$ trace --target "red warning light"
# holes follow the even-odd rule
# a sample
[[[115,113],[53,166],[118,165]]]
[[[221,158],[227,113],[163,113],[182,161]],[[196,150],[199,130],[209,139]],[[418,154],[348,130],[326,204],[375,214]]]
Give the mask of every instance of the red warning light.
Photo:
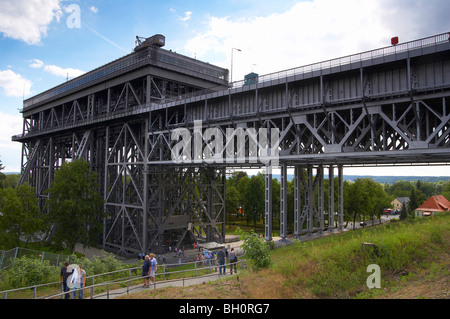
[[[397,45],[399,42],[399,38],[398,37],[395,37],[391,38],[391,44],[393,45]]]

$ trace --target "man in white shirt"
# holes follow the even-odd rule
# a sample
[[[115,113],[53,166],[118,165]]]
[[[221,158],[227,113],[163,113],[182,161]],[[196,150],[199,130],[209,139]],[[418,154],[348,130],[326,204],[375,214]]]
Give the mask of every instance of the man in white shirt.
[[[155,275],[157,268],[157,262],[155,258],[153,253],[151,253],[150,256],[150,278],[153,284],[155,281]]]

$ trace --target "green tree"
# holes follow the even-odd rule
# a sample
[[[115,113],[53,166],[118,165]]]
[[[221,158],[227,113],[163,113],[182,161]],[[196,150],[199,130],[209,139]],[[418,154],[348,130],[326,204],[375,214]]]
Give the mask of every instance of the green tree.
[[[426,200],[426,196],[421,191],[416,189],[417,188],[412,188],[409,196],[409,200],[407,209],[407,213],[408,215],[413,217],[414,215],[414,210],[421,206],[425,201]]]
[[[356,217],[362,215],[364,220],[366,208],[366,204],[368,200],[368,194],[366,188],[364,187],[364,183],[363,179],[358,178],[353,184],[349,184],[349,192],[348,201],[351,203],[348,208],[349,212],[353,215],[353,227],[355,229]]]
[[[409,197],[411,190],[415,186],[411,183],[406,181],[398,181],[392,185],[386,187],[386,194],[391,195],[395,198],[396,197]]]
[[[73,251],[76,243],[80,241],[84,247],[94,245],[98,242],[98,238],[102,231],[102,223],[101,221],[104,216],[103,201],[99,194],[99,186],[97,183],[97,173],[90,170],[89,163],[83,160],[78,160],[68,163],[63,163],[60,169],[55,172],[54,182],[48,190],[49,196],[48,204],[49,214],[48,212],[49,222],[53,228],[51,239],[55,245],[63,247]]]
[[[381,184],[377,183],[371,178],[366,178],[365,182],[369,196],[368,204],[367,206],[367,210],[373,221],[376,216],[381,222],[381,216],[383,213],[385,208],[391,206],[389,197]]]
[[[265,203],[265,183],[263,175],[259,174],[257,175],[253,175],[250,179],[244,190],[244,196],[243,200],[247,222],[253,221],[253,226],[255,227],[258,220],[264,215]]]
[[[0,188],[4,188],[5,189],[9,187],[14,188],[16,188],[20,179],[20,174],[7,174],[3,180],[2,182],[3,184]]]
[[[235,231],[240,235],[240,239],[243,240],[242,248],[246,256],[252,260],[253,264],[257,269],[262,268],[268,267],[271,263],[270,252],[271,247],[272,249],[272,244],[267,242],[263,239],[258,236],[253,230],[249,232],[244,232],[239,228]]]
[[[1,159],[0,161],[0,188],[3,188],[4,187],[3,182],[3,181],[5,178],[5,176],[1,171],[2,170],[5,168],[2,164]]]
[[[402,220],[406,219],[408,215],[407,212],[407,210],[406,205],[402,205],[402,208],[400,214],[399,219]]]
[[[450,200],[450,182],[447,182],[443,188],[441,194],[448,200]]]
[[[435,183],[427,182],[421,182],[419,179],[416,184],[416,189],[422,191],[420,192],[424,193],[426,198],[428,198],[434,195],[436,195],[436,187]]]
[[[234,213],[236,214],[240,205],[240,199],[239,192],[235,186],[227,186],[226,189],[225,202],[226,214],[230,217],[227,217],[230,222],[231,219],[231,214]]]
[[[38,206],[38,199],[36,198],[34,189],[27,184],[23,184],[14,189],[10,188],[0,190],[0,210],[2,213],[2,218],[0,218],[0,237],[2,238],[2,242],[10,246],[19,246],[21,239],[24,239],[26,243],[36,239],[36,235],[39,231],[43,231],[44,224],[41,212]]]
[[[381,184],[377,183],[371,178],[358,178],[353,184],[349,184],[346,201],[350,203],[347,207],[348,211],[353,214],[353,219],[355,223],[357,214],[363,217],[361,218],[366,221],[366,217],[373,219],[377,216],[380,220],[383,209],[390,206],[390,202],[389,197]]]

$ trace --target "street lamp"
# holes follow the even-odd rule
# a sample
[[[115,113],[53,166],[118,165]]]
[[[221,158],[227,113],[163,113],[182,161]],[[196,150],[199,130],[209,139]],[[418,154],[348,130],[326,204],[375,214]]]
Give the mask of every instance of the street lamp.
[[[231,57],[231,76],[230,83],[234,82],[233,81],[233,54],[234,50],[236,50],[240,52],[241,52],[241,50],[237,48],[232,48]]]

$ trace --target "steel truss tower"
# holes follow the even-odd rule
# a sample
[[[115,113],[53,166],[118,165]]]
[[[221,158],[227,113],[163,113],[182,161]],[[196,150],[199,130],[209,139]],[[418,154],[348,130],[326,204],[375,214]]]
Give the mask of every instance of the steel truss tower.
[[[225,205],[225,169],[230,168],[265,168],[265,239],[272,240],[272,169],[281,170],[280,218],[280,237],[287,240],[287,171],[294,170],[294,236],[324,231],[327,218],[330,230],[343,227],[343,168],[349,166],[450,164],[450,44],[447,33],[427,38],[267,75],[253,77],[251,82],[240,81],[229,84],[227,70],[156,47],[149,46],[24,101],[22,134],[12,137],[23,144],[21,182],[34,186],[42,208],[48,196],[45,191],[51,184],[56,169],[65,161],[84,158],[98,174],[107,213],[101,243],[104,248],[125,254],[151,250],[165,250],[170,243],[180,244],[184,240],[224,241]],[[338,193],[334,192],[334,177],[337,171]],[[329,189],[325,191],[324,182],[328,172]],[[328,199],[328,211],[323,207]]]

